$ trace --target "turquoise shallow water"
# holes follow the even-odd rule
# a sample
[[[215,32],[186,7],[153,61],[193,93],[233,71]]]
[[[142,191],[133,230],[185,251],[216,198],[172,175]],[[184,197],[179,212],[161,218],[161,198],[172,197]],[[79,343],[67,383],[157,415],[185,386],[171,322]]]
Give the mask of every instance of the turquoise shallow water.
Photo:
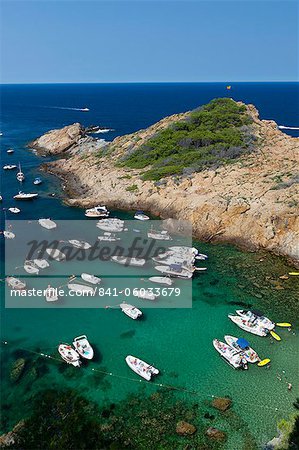
[[[157,366],[162,372],[156,383],[184,388],[175,395],[192,402],[203,402],[215,396],[230,395],[234,403],[233,409],[239,415],[242,426],[229,431],[228,450],[240,448],[247,426],[260,446],[275,435],[277,422],[294,412],[292,404],[298,394],[298,279],[279,280],[279,276],[287,273],[292,269],[281,259],[265,253],[244,253],[229,245],[211,245],[195,242],[202,252],[209,254],[208,273],[196,275],[193,281],[193,308],[189,310],[173,309],[146,309],[144,321],[134,322],[117,310],[59,309],[47,310],[1,309],[1,337],[10,344],[1,346],[3,429],[7,430],[30,411],[30,404],[33,394],[44,388],[73,386],[82,394],[95,401],[115,402],[124,398],[130,393],[150,394],[160,388],[153,384],[141,383],[125,364],[124,359],[127,354],[135,354]],[[3,129],[3,164],[8,162],[5,150],[9,145],[16,149],[15,160],[21,160],[29,184],[38,173],[38,166],[42,160],[31,154],[24,146],[28,140],[55,126],[61,126],[79,119],[74,112],[47,110],[39,111],[27,105],[28,93],[24,87],[21,94],[9,98]],[[139,128],[167,113],[187,109],[209,96],[218,95],[219,85],[209,91],[197,89],[196,103],[188,89],[179,95],[175,105],[169,101],[167,107],[152,103],[149,111],[144,110],[135,124],[133,106],[129,115],[125,115],[128,93],[124,97],[122,107],[115,116],[94,106],[93,122],[115,127],[121,133]],[[246,337],[262,357],[270,357],[272,362],[270,369],[251,366],[247,372],[234,371],[221,359],[212,346],[213,338],[223,339],[224,333]],[[226,317],[240,305],[249,305],[261,309],[275,321],[291,321],[294,326],[291,332],[284,328],[279,331],[283,341],[271,343],[270,338],[259,338],[242,332]],[[61,205],[59,181],[48,175],[43,175],[45,182],[40,188],[41,198],[33,204],[22,204],[22,219],[31,220],[48,215],[55,219],[82,219],[82,210]],[[59,357],[56,348],[59,341],[70,342],[73,337],[85,332],[96,349],[96,360],[80,370],[69,368],[57,361],[46,359],[40,361],[37,354],[21,350],[27,349]],[[11,199],[18,187],[14,177],[4,173],[2,180],[3,207],[13,206]],[[8,378],[11,365],[17,357],[27,358],[29,369],[16,385]],[[56,92],[53,102],[69,106],[75,94],[70,92],[64,97]],[[268,97],[260,98],[261,88],[250,86],[246,92],[248,98],[259,97],[262,106]],[[49,103],[49,96],[41,93],[37,97],[31,96],[31,102]],[[86,100],[83,87],[79,96],[83,105],[89,105],[90,95]],[[115,212],[121,218],[132,218],[132,213]],[[293,383],[293,391],[287,391],[287,382]],[[146,97],[152,98],[154,92],[142,93]],[[276,107],[267,117],[275,118]],[[132,105],[140,109],[140,104],[135,99]],[[57,198],[48,197],[50,193],[57,192]],[[280,118],[288,125],[288,116]],[[4,303],[3,284],[0,299]],[[156,96],[162,94],[160,86]],[[102,96],[101,101],[109,101]],[[123,125],[121,117],[126,118]]]

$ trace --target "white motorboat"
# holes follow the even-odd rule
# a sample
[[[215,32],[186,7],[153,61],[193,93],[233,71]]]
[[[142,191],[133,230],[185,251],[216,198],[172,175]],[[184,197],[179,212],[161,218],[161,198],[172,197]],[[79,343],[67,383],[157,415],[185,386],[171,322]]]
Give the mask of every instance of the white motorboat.
[[[2,169],[7,170],[13,170],[17,168],[17,165],[6,165],[2,167],[4,168]]]
[[[267,336],[267,334],[268,330],[257,323],[253,324],[253,323],[239,316],[232,315],[228,315],[228,316],[232,322],[233,322],[242,329],[253,334],[260,336]]]
[[[170,287],[173,283],[173,280],[169,277],[164,277],[154,276],[149,278],[149,281],[160,284],[165,285],[169,285]]]
[[[50,229],[54,229],[58,226],[57,225],[54,221],[49,218],[46,219],[42,218],[38,220],[38,223],[43,227],[50,230]]]
[[[34,185],[38,185],[42,184],[42,179],[40,177],[36,177],[33,182]]]
[[[236,310],[236,313],[241,317],[252,322],[253,323],[257,322],[263,327],[268,329],[269,330],[273,330],[275,327],[275,323],[263,315],[263,313],[258,310]]]
[[[21,182],[25,180],[25,176],[21,169],[21,166],[19,162],[19,171],[17,173],[16,177],[19,182]]]
[[[85,214],[86,217],[93,218],[108,217],[110,213],[105,206],[104,206],[99,205],[89,209],[86,209]]]
[[[10,154],[14,153],[14,150],[13,149],[9,149],[8,148],[7,153]]]
[[[160,272],[164,274],[169,276],[174,277],[185,279],[191,279],[193,275],[193,271],[188,270],[179,265],[171,264],[173,265],[167,266],[162,265],[160,266],[155,266],[155,269]]]
[[[21,210],[19,208],[15,207],[12,207],[8,208],[8,212],[9,211],[12,213],[17,214],[21,212]]]
[[[81,108],[80,111],[84,112],[88,112],[90,109],[86,107],[85,108]]]
[[[49,284],[47,288],[45,291],[45,297],[47,302],[54,302],[58,301],[59,297],[58,296],[57,288],[51,287]]]
[[[148,381],[150,381],[153,375],[157,375],[159,374],[159,370],[138,358],[135,357],[131,355],[128,355],[125,359],[129,367],[137,374]]]
[[[82,272],[81,277],[83,280],[92,284],[99,284],[101,281],[101,279],[93,275],[91,275],[87,273],[83,273]]]
[[[9,287],[13,289],[22,290],[26,288],[26,283],[22,281],[21,280],[14,277],[8,277],[7,276],[6,281]]]
[[[149,216],[148,216],[142,211],[137,211],[134,216],[134,218],[141,221],[145,221],[150,219]]]
[[[197,260],[204,260],[208,259],[208,255],[203,254],[199,253],[195,256],[196,261]]]
[[[50,257],[50,258],[55,260],[59,262],[64,260],[66,259],[66,255],[64,253],[57,249],[53,248],[48,248],[47,247],[46,252]]]
[[[140,289],[133,289],[133,295],[141,299],[153,301],[157,299],[159,296],[155,294],[150,290],[149,290],[142,288]]]
[[[198,254],[198,250],[194,247],[182,246],[172,246],[168,248],[170,249],[169,250],[177,254],[190,254],[195,256]]]
[[[124,225],[124,221],[116,218],[106,218],[108,219],[103,219],[99,221],[96,225],[98,228],[104,230],[102,231],[107,231],[113,233],[125,231]]]
[[[15,234],[13,232],[9,231],[3,231],[3,234],[6,239],[13,239],[15,238]]]
[[[78,353],[68,344],[60,344],[58,348],[58,352],[59,352],[63,360],[69,364],[71,364],[76,367],[80,367],[81,365],[80,357]]]
[[[75,349],[79,354],[82,357],[86,359],[90,360],[94,357],[94,352],[92,347],[89,342],[86,335],[82,335],[75,338],[74,337],[73,345]]]
[[[152,229],[150,230],[149,230],[147,234],[148,238],[154,239],[157,240],[172,240],[171,236],[169,235],[168,231],[164,230],[160,231],[156,231]]]
[[[186,258],[185,256],[169,255],[163,254],[156,257],[153,257],[152,260],[157,263],[165,265],[171,265],[173,264],[180,265],[183,267],[192,266],[194,261],[194,257]]]
[[[0,201],[4,200],[3,199],[2,195],[0,195]]]
[[[106,242],[113,242],[121,240],[121,238],[117,236],[113,233],[108,232],[104,232],[103,235],[99,236],[98,235],[98,240]]]
[[[111,259],[113,261],[123,265],[141,267],[145,265],[146,260],[142,258],[137,258],[131,257],[133,258],[121,256],[112,256]]]
[[[39,273],[39,267],[38,269],[32,260],[26,260],[24,263],[24,270],[28,273],[34,275],[38,275]]]
[[[20,192],[13,197],[13,198],[17,200],[30,200],[34,199],[38,197],[38,194],[36,193],[23,193],[22,191],[18,191]]]
[[[95,291],[91,286],[88,286],[83,284],[71,282],[70,281],[67,285],[68,289],[77,293],[87,293],[91,295],[94,295]]]
[[[243,352],[244,356],[248,362],[253,363],[259,362],[261,360],[260,359],[258,355],[249,345],[248,341],[242,338],[238,338],[233,336],[227,335],[224,338],[227,344],[233,348],[234,348],[239,351]]]
[[[91,245],[89,243],[82,240],[68,240],[68,242],[72,245],[77,248],[86,250],[91,248]]]
[[[217,351],[233,368],[237,369],[239,368],[246,369],[248,368],[246,359],[244,357],[242,353],[234,348],[231,347],[227,344],[222,342],[217,339],[213,339],[213,345],[214,347]]]
[[[41,259],[35,258],[37,259],[33,259],[33,261],[34,265],[41,269],[45,269],[45,268],[49,267],[49,262],[45,259]]]
[[[126,315],[134,320],[135,320],[142,316],[142,312],[139,309],[132,305],[126,303],[122,303],[119,305],[121,309]]]

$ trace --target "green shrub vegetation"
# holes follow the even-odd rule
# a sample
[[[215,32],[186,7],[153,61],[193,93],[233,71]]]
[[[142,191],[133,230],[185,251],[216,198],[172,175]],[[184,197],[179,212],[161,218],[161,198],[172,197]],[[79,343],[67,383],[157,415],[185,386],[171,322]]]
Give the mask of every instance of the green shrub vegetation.
[[[138,190],[138,186],[135,184],[133,184],[131,185],[126,188],[126,191],[133,192],[137,191]]]
[[[252,120],[247,113],[244,105],[240,105],[228,98],[213,100],[208,104],[192,112],[186,120],[176,122],[166,129],[158,133],[137,149],[128,152],[118,161],[118,165],[139,169],[148,168],[141,177],[145,179],[158,180],[164,177],[176,174],[189,174],[200,171],[208,167],[217,167],[253,150],[255,138],[250,127]]]

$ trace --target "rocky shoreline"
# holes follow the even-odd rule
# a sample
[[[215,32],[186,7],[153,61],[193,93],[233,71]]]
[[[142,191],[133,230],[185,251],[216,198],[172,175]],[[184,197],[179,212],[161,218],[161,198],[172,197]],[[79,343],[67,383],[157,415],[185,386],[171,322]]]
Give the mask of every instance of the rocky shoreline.
[[[258,144],[255,152],[243,156],[231,163],[215,169],[208,169],[185,177],[171,176],[163,179],[158,182],[141,180],[141,170],[118,167],[113,164],[123,153],[139,147],[158,132],[175,122],[186,119],[189,113],[178,114],[165,118],[148,128],[129,135],[118,137],[111,143],[105,145],[105,151],[99,154],[99,148],[104,148],[93,138],[77,137],[71,144],[68,140],[68,150],[62,145],[64,136],[70,136],[69,129],[78,123],[45,135],[29,145],[34,148],[50,154],[60,155],[60,159],[44,165],[44,169],[63,179],[68,204],[81,207],[87,207],[102,203],[111,208],[129,210],[142,209],[163,218],[189,219],[192,223],[194,236],[200,240],[218,242],[228,242],[249,250],[265,249],[288,258],[295,266],[299,268],[299,220],[298,216],[299,200],[298,187],[299,139],[290,137],[279,130],[275,122],[259,119],[258,112],[253,105],[246,105],[247,111],[252,118],[254,131]]]

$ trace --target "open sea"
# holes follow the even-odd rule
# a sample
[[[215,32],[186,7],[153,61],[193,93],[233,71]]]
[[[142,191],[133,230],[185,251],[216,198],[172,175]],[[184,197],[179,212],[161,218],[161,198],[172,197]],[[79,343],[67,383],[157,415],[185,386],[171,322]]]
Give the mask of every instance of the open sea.
[[[148,395],[160,388],[154,384],[133,382],[135,376],[125,364],[125,355],[132,354],[154,364],[162,372],[156,383],[179,387],[176,397],[197,403],[203,412],[208,409],[207,402],[215,396],[231,396],[238,421],[227,430],[227,423],[218,416],[215,423],[207,421],[207,426],[216,426],[227,431],[229,436],[226,446],[228,450],[244,449],[249,435],[259,448],[276,435],[277,423],[294,412],[293,402],[298,396],[298,351],[299,347],[298,276],[283,281],[279,277],[293,270],[285,260],[264,252],[251,253],[243,252],[230,245],[213,245],[194,241],[194,245],[209,256],[206,273],[194,275],[193,284],[193,309],[146,309],[144,321],[133,321],[117,310],[93,309],[4,309],[4,283],[1,283],[1,340],[9,343],[1,346],[2,392],[2,431],[6,432],[29,412],[32,395],[42,389],[52,387],[72,387],[88,398],[98,402],[117,402],[132,393]],[[35,220],[46,216],[55,220],[84,219],[83,210],[66,206],[62,203],[63,195],[59,180],[52,176],[39,172],[39,165],[50,159],[38,157],[26,147],[27,142],[52,129],[79,122],[85,125],[99,125],[115,130],[98,136],[109,141],[115,137],[145,128],[168,115],[193,109],[217,97],[227,97],[253,104],[259,109],[261,118],[274,120],[285,127],[284,132],[299,137],[299,83],[234,83],[228,92],[225,83],[126,84],[6,85],[1,87],[1,165],[21,162],[26,178],[26,192],[33,189],[32,180],[41,175],[45,182],[39,187],[40,199],[19,204],[23,211],[17,217],[10,214],[9,219]],[[43,366],[34,371],[34,355],[30,350],[58,356],[56,349],[59,342],[70,342],[73,337],[85,333],[97,351],[97,360],[80,370],[62,371],[58,362],[45,359]],[[263,358],[271,358],[271,367],[267,369],[251,365],[248,371],[235,371],[223,361],[213,347],[212,341],[215,337],[222,340],[225,334],[245,337]],[[244,305],[250,305],[261,310],[275,322],[292,322],[292,330],[280,328],[281,343],[240,331],[226,316]],[[14,172],[1,170],[1,209],[18,205],[11,197],[20,190]],[[16,383],[12,383],[9,374],[11,366],[16,357],[30,358],[31,369]],[[1,279],[4,279],[4,240],[1,236]],[[119,218],[132,219],[134,213],[113,211]],[[92,367],[104,372],[96,380]],[[8,147],[16,150],[12,156],[6,153]],[[0,227],[3,231],[4,215],[2,210]],[[287,382],[292,383],[293,389],[288,391]],[[86,107],[90,108],[87,113],[79,110]]]

